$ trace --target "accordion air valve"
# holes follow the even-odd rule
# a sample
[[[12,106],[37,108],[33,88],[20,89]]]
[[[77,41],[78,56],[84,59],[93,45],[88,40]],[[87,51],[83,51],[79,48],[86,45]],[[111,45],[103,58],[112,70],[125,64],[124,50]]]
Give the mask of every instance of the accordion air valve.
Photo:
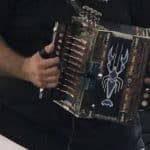
[[[141,98],[143,87],[143,79],[145,76],[150,54],[150,38],[136,34],[144,31],[144,28],[130,27],[130,35],[128,32],[124,32],[124,27],[128,29],[128,27],[121,25],[118,26],[117,31],[112,25],[108,24],[98,25],[99,19],[95,18],[91,21],[92,15],[88,20],[81,12],[81,15],[72,17],[72,21],[68,24],[62,24],[58,26],[55,44],[57,56],[59,55],[61,63],[61,73],[58,86],[54,90],[52,98],[56,103],[77,117],[90,119],[94,118],[101,119],[110,120],[115,122],[126,123],[132,122],[137,115],[138,106]],[[84,7],[84,11],[89,8]],[[89,11],[93,13],[93,9]]]

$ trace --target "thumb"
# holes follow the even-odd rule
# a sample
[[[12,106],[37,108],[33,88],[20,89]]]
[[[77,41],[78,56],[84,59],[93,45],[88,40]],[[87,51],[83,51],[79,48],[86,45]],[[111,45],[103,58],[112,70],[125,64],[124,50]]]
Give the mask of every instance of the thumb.
[[[51,43],[50,44],[44,47],[45,51],[48,53],[52,53],[54,50],[54,45],[55,44]]]

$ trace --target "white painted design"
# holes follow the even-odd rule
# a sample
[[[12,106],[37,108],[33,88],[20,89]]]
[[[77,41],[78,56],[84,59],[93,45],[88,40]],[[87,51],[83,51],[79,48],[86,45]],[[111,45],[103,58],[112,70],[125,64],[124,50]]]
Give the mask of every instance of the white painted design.
[[[111,99],[112,95],[115,94],[120,91],[123,87],[123,78],[122,80],[119,76],[123,71],[126,67],[127,66],[125,66],[127,62],[129,57],[129,52],[127,48],[126,51],[125,56],[123,56],[122,52],[124,48],[123,44],[121,47],[120,55],[119,53],[117,64],[115,65],[116,60],[117,56],[117,52],[119,45],[118,43],[115,50],[115,52],[113,55],[112,53],[114,49],[114,47],[112,46],[109,51],[108,56],[108,64],[107,62],[108,75],[104,76],[102,80],[102,86],[106,95],[106,99],[104,99],[101,103],[102,107],[103,106],[113,107],[114,105]]]

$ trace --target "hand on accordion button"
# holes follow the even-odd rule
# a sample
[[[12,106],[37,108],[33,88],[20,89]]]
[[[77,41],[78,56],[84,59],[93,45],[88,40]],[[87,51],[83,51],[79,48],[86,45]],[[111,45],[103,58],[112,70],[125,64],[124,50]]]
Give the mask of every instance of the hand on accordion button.
[[[24,72],[25,80],[31,82],[38,87],[43,88],[52,88],[57,86],[60,73],[59,68],[58,70],[59,58],[57,57],[56,56],[45,59],[43,59],[43,58],[39,52],[37,52],[32,56],[28,58],[25,59],[24,66],[23,68]],[[44,50],[45,50],[47,54],[52,54],[52,53],[54,50],[54,45],[52,44],[50,44],[46,46],[45,45]]]

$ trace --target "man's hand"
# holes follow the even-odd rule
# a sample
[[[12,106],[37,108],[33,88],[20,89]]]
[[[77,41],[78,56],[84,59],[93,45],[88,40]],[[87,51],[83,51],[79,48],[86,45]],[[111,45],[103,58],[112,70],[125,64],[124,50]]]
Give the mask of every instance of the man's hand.
[[[44,59],[39,55],[39,51],[32,56],[33,57],[27,58],[25,59],[24,64],[22,68],[24,73],[24,76],[25,80],[32,82],[35,85],[41,88],[52,88],[57,86],[60,73],[59,68],[58,70],[59,59],[58,57],[52,58]],[[48,53],[52,53],[54,49],[54,46],[55,45],[51,44],[45,47],[45,51]]]

